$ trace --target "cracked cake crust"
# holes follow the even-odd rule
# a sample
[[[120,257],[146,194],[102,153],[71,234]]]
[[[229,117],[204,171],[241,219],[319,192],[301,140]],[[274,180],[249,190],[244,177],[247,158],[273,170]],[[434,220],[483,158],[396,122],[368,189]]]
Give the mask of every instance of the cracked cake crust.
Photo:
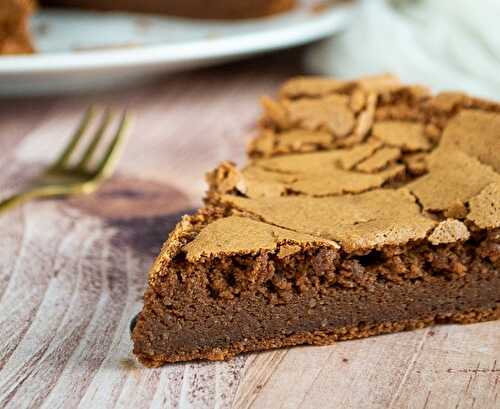
[[[224,359],[239,353],[300,344],[320,344],[410,329],[443,322],[474,322],[500,318],[500,156],[494,153],[499,144],[500,105],[456,93],[433,96],[423,87],[401,85],[394,77],[386,76],[350,81],[315,78],[299,78],[285,83],[277,99],[263,98],[264,116],[260,122],[260,134],[249,144],[249,163],[241,170],[227,161],[206,176],[209,186],[205,206],[194,215],[185,217],[171,234],[151,270],[144,308],[133,331],[134,353],[147,366],[194,359]]]

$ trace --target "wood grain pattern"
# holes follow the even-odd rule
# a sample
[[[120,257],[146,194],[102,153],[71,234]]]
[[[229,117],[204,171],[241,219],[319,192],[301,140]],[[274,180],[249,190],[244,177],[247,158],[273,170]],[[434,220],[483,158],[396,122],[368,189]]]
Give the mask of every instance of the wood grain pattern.
[[[0,102],[0,197],[16,189],[54,156],[85,106],[94,101],[119,106],[128,105],[137,112],[137,125],[115,178],[95,196],[31,203],[0,217],[0,408],[317,408],[500,408],[500,322],[461,326],[452,325],[337,344],[329,347],[305,347],[242,356],[227,362],[177,364],[158,369],[144,369],[132,358],[129,331],[130,319],[139,311],[147,270],[167,234],[181,214],[199,205],[204,187],[203,174],[223,158],[242,163],[245,143],[259,114],[258,96],[274,92],[279,82],[302,69],[295,62],[300,54],[293,53],[162,79],[153,84],[109,94]]]

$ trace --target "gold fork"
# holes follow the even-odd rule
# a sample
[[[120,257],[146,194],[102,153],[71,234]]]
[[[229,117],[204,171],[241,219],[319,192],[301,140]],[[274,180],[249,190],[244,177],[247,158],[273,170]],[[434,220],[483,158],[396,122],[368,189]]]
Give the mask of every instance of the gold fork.
[[[122,114],[117,130],[100,159],[96,158],[96,151],[107,130],[112,123],[113,115],[109,109],[104,113],[98,127],[80,158],[76,158],[71,166],[70,160],[81,143],[86,132],[94,120],[96,113],[94,108],[90,107],[66,147],[56,161],[24,190],[0,202],[0,213],[15,206],[33,199],[65,196],[76,194],[87,194],[96,191],[104,180],[111,176],[115,167],[128,130],[130,126],[131,117],[126,111]],[[91,162],[97,163],[92,166]]]

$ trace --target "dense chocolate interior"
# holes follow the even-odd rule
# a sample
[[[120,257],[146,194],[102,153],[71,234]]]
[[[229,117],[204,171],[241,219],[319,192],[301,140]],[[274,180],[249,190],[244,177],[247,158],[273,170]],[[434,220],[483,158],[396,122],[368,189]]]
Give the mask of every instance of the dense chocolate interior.
[[[479,234],[465,244],[442,245],[437,249],[422,244],[403,249],[393,249],[383,252],[371,252],[363,256],[346,257],[325,249],[311,249],[283,259],[267,254],[249,257],[237,257],[218,259],[206,264],[193,266],[179,259],[167,285],[158,282],[157,291],[151,290],[146,294],[146,310],[142,313],[156,316],[155,320],[139,320],[136,331],[151,336],[135,338],[140,360],[149,365],[205,356],[214,358],[225,357],[244,351],[251,351],[287,345],[287,337],[294,335],[294,343],[319,344],[389,332],[418,328],[432,323],[453,322],[467,323],[480,319],[490,319],[497,316],[500,302],[500,230]]]

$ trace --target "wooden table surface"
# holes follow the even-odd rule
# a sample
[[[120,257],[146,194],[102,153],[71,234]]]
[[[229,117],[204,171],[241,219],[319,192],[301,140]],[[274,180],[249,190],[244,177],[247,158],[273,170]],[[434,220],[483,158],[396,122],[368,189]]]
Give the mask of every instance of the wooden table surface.
[[[342,343],[326,347],[304,347],[242,356],[227,362],[178,364],[156,369],[144,369],[133,358],[129,333],[130,319],[139,311],[148,268],[178,216],[198,206],[204,190],[203,173],[225,158],[242,163],[245,144],[259,115],[258,97],[275,91],[280,82],[291,75],[302,73],[299,50],[267,58],[168,77],[142,87],[93,95],[0,101],[0,197],[15,191],[58,152],[86,106],[93,102],[120,107],[128,106],[136,112],[137,122],[115,177],[95,196],[31,203],[0,217],[0,408],[8,408],[266,408],[500,408],[500,321],[466,326],[451,325]]]

